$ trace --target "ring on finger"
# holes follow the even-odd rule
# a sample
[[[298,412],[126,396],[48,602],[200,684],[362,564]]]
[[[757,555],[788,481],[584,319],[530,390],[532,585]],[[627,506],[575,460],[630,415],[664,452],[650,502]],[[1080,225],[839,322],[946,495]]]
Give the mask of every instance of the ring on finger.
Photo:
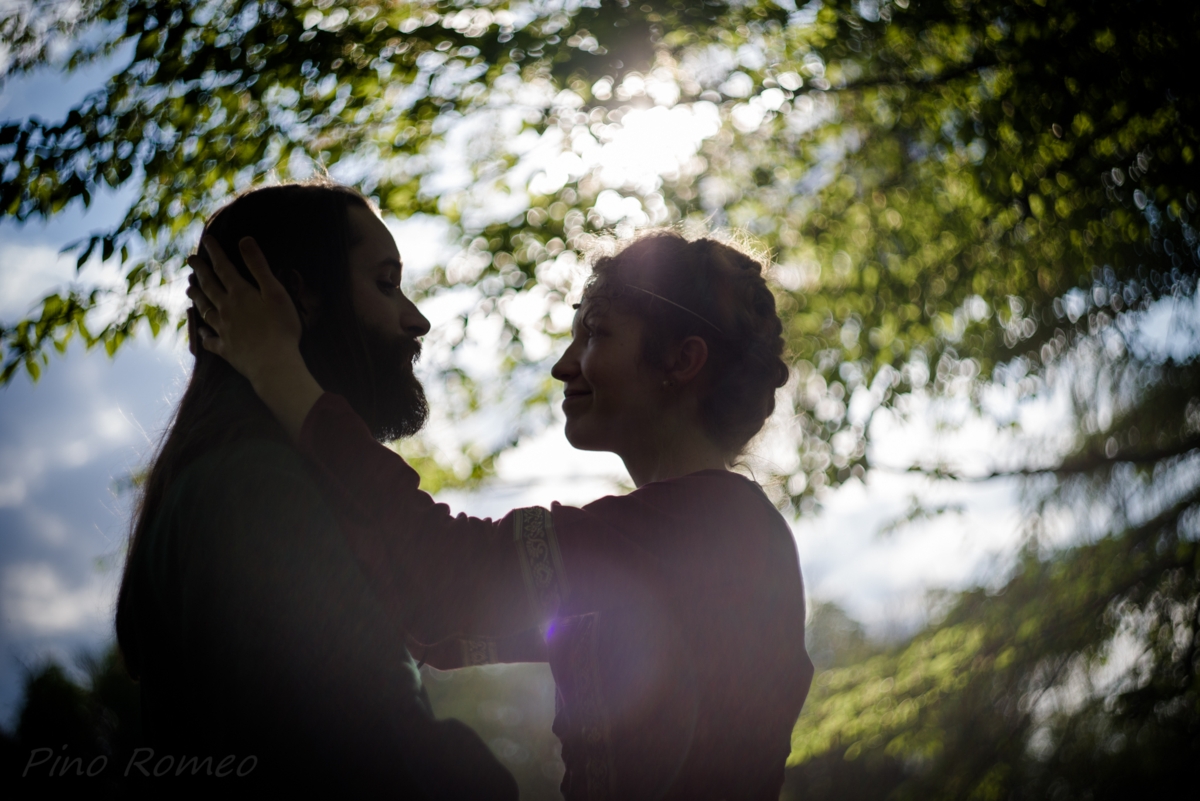
[[[214,307],[210,307],[203,311],[201,315],[202,319],[207,323],[208,321],[208,314],[214,311]]]

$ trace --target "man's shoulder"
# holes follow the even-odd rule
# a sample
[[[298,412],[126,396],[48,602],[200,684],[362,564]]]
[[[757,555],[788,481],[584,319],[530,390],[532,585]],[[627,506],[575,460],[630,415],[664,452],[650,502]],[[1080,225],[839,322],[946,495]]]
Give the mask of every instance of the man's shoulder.
[[[204,485],[206,491],[222,493],[234,491],[246,482],[260,483],[271,479],[313,483],[299,452],[289,444],[270,439],[254,437],[221,444],[209,450],[186,467],[180,474],[176,482],[183,491],[195,491],[197,485]]]
[[[323,496],[297,450],[289,444],[265,438],[247,438],[216,446],[187,466],[172,483],[164,500],[163,515],[190,529],[216,523],[220,529],[242,528],[264,515],[282,515],[309,514],[325,506]]]

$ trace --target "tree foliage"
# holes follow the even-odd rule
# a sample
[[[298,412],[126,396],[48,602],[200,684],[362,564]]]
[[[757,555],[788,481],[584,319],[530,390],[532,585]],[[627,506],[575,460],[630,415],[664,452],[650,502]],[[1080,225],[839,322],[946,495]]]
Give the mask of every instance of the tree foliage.
[[[1026,547],[1003,587],[951,596],[943,615],[908,643],[824,673],[796,730],[792,760],[804,797],[836,797],[865,786],[863,797],[1113,798],[1181,786],[1200,748],[1200,695],[1197,687],[1199,471],[1195,357],[1196,193],[1196,90],[1186,86],[1184,57],[1198,30],[1192,10],[1147,4],[1049,3],[948,5],[910,29],[862,27],[882,38],[859,42],[861,72],[829,78],[850,89],[838,106],[844,123],[851,103],[859,103],[857,146],[837,181],[853,178],[840,204],[818,210],[833,230],[823,252],[841,247],[850,257],[841,292],[821,293],[832,326],[860,314],[863,352],[879,364],[890,358],[887,314],[900,318],[905,288],[913,302],[950,313],[952,319],[914,316],[899,344],[936,354],[935,392],[965,377],[1016,380],[1027,393],[1063,392],[1072,399],[1066,450],[1050,448],[1013,472],[1028,476],[1033,507]],[[823,271],[834,259],[822,256],[823,226],[802,229],[800,241]],[[1167,342],[1149,343],[1143,327],[1151,317],[1169,318]]]
[[[137,685],[129,677],[119,654],[114,646],[101,653],[83,655],[77,662],[84,679],[81,683],[54,661],[28,667],[23,678],[23,693],[13,734],[0,730],[0,767],[11,784],[22,779],[35,784],[44,778],[78,787],[86,784],[90,797],[123,798],[131,796],[129,782],[120,774],[134,749],[145,744],[141,723],[141,706]],[[91,778],[84,774],[89,765],[94,768]]]
[[[800,7],[766,2],[343,2],[339,0],[84,0],[76,4],[16,4],[0,20],[11,76],[50,64],[70,69],[104,56],[129,62],[61,121],[17,120],[0,125],[0,213],[15,220],[42,219],[126,185],[141,189],[122,222],[77,244],[78,259],[120,260],[127,282],[117,291],[66,289],[2,331],[5,382],[24,367],[35,379],[50,350],[76,335],[113,353],[144,319],[156,330],[173,322],[157,290],[175,280],[202,218],[240,188],[324,166],[359,185],[393,215],[433,214],[447,220],[458,250],[417,287],[424,297],[471,288],[479,306],[441,334],[447,348],[458,348],[484,316],[502,321],[504,392],[535,408],[551,396],[544,357],[533,342],[563,333],[554,313],[570,291],[573,256],[606,230],[696,221],[749,231],[768,248],[796,377],[780,397],[794,459],[780,461],[788,500],[804,512],[823,491],[868,470],[870,421],[880,408],[901,414],[912,394],[969,396],[978,404],[989,382],[1013,387],[1024,396],[1064,392],[1074,401],[1062,440],[996,472],[1026,475],[1034,502],[1026,548],[1001,591],[975,590],[946,600],[945,614],[910,642],[827,670],[797,730],[793,760],[811,790],[923,796],[1106,795],[1139,778],[1171,776],[1196,750],[1197,459],[1200,431],[1193,302],[1197,285],[1200,100],[1189,64],[1200,43],[1200,5],[1154,0],[819,0]],[[637,121],[670,111],[690,113],[698,144],[656,175],[622,173],[595,156]],[[456,365],[445,376],[470,411],[497,393]],[[467,454],[464,475],[475,477],[520,432]],[[1166,345],[1148,342],[1147,320],[1176,319]],[[954,465],[920,464],[931,474],[954,477]],[[443,485],[455,474],[429,461]]]
[[[911,641],[821,672],[795,731],[791,761],[801,798],[843,797],[842,790],[856,785],[872,788],[865,797],[958,798],[1123,798],[1133,794],[1167,792],[1188,782],[1200,748],[1200,689],[1197,685],[1198,581],[1197,517],[1200,482],[1194,450],[1181,454],[1180,440],[1196,436],[1195,411],[1185,423],[1150,421],[1141,416],[1155,401],[1140,396],[1118,424],[1098,438],[1145,429],[1153,446],[1115,459],[1095,454],[1095,437],[1066,462],[1058,491],[1047,498],[1011,578],[1000,589],[974,589],[947,599],[947,612]],[[1051,512],[1075,512],[1086,541],[1065,548],[1049,545]],[[1159,384],[1190,394],[1198,389],[1194,365]],[[1105,513],[1088,521],[1089,506]],[[830,765],[841,772],[830,782]],[[1101,469],[1086,465],[1103,459]]]
[[[65,291],[3,331],[5,380],[23,365],[35,377],[48,352],[76,335],[113,353],[143,319],[157,332],[171,317],[152,289],[175,279],[202,217],[243,186],[325,165],[351,175],[392,214],[443,214],[463,250],[424,281],[425,293],[469,283],[506,322],[511,370],[529,362],[520,344],[531,332],[506,314],[512,296],[533,293],[553,304],[568,289],[554,263],[613,225],[703,219],[752,231],[773,252],[799,380],[790,400],[799,422],[801,464],[792,472],[792,494],[798,501],[865,468],[869,411],[929,382],[939,391],[989,378],[997,364],[1035,375],[1097,326],[1191,287],[1195,270],[1196,102],[1185,60],[1196,40],[1196,11],[1180,4],[1114,2],[815,2],[789,13],[774,3],[357,3],[262,0],[92,0],[77,6],[18,4],[0,26],[12,50],[7,76],[55,62],[73,68],[102,54],[129,53],[129,63],[60,121],[18,120],[0,127],[3,213],[17,220],[48,216],[131,181],[141,193],[120,224],[77,243],[78,257],[121,260],[127,281],[117,292]],[[625,117],[655,104],[715,113],[720,125],[695,156],[664,176],[614,176],[587,162],[555,180],[537,180],[529,154],[534,141],[576,156],[616,136]],[[447,183],[443,173],[447,149],[464,150],[471,176]],[[596,204],[606,190],[626,199],[624,217]],[[117,296],[99,331],[88,326],[107,295]],[[548,316],[532,328],[555,333]],[[856,393],[863,413],[847,415]]]
[[[722,208],[728,219],[772,241],[797,290],[786,300],[802,384],[796,398],[807,437],[808,485],[837,480],[866,457],[863,437],[847,437],[831,451],[818,444],[846,422],[844,401],[869,387],[870,407],[930,381],[939,394],[958,384],[979,387],[1002,364],[1006,375],[1038,375],[1077,341],[1118,316],[1194,288],[1197,241],[1187,216],[1195,212],[1197,96],[1186,84],[1184,59],[1195,41],[1196,12],[1170,4],[1049,2],[1035,3],[946,2],[874,7],[874,22],[851,12],[858,4],[824,4],[780,56],[810,48],[806,80],[828,90],[796,97],[790,114],[735,138],[729,147],[709,147],[710,168],[719,164],[735,194]],[[849,427],[857,436],[866,429],[866,416]],[[797,193],[806,180],[820,189]]]

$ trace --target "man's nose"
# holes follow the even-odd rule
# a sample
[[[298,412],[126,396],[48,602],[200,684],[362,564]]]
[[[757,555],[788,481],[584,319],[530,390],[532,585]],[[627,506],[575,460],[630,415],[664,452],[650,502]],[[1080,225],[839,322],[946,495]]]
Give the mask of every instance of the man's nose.
[[[401,324],[406,334],[414,338],[418,338],[427,334],[431,328],[430,322],[428,320],[411,301],[407,301],[401,313]]]

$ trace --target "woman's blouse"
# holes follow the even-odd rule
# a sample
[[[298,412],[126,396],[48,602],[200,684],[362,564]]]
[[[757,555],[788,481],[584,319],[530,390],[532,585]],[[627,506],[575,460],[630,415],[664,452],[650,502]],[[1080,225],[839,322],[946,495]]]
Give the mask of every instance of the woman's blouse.
[[[814,673],[804,645],[805,599],[792,531],[755,482],[730,472],[713,470],[648,484],[624,496],[606,497],[585,506],[517,509],[498,521],[456,515],[418,489],[419,477],[396,453],[377,443],[343,398],[326,393],[304,421],[300,445],[344,519],[342,529],[369,576],[411,637],[434,646],[426,656],[439,666],[548,658],[559,690],[554,730],[561,740],[566,773],[562,787],[565,799],[778,799],[791,735]]]

